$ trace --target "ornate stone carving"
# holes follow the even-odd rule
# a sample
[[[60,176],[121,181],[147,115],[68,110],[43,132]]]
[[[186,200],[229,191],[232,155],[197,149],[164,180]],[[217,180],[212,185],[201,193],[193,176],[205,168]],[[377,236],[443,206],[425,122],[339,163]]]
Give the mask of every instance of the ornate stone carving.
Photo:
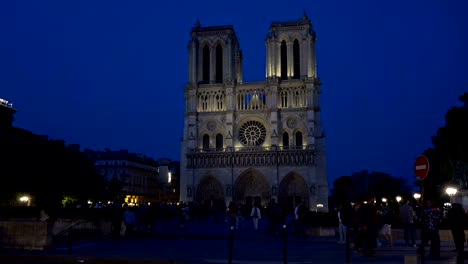
[[[207,124],[207,128],[209,131],[213,131],[215,130],[217,126],[215,121],[209,121]]]
[[[297,124],[297,122],[295,118],[289,118],[287,121],[287,127],[291,128],[292,129],[296,128]]]

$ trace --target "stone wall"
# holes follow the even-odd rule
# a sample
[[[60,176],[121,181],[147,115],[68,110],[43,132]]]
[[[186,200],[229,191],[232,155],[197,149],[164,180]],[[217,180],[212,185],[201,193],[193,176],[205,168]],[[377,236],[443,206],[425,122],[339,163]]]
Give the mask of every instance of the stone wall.
[[[0,248],[11,248],[35,250],[42,250],[53,245],[53,237],[77,222],[67,219],[59,219],[53,223],[42,221],[38,221],[35,219],[14,219],[16,220],[0,221]],[[82,233],[92,231],[94,235],[101,237],[109,236],[111,232],[111,223],[103,221],[95,222],[87,221],[83,221],[73,226],[73,230],[78,233]]]
[[[37,250],[37,249],[42,250],[51,245],[52,241],[52,235],[50,231],[52,227],[48,222],[42,222],[30,220],[22,220],[20,221],[0,221],[0,243],[1,247],[10,248],[15,248]]]

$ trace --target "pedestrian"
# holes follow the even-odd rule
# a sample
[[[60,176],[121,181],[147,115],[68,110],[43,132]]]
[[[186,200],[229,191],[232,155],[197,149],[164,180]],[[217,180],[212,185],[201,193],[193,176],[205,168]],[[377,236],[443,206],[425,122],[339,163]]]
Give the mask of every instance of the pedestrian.
[[[439,227],[442,216],[441,212],[437,205],[430,200],[426,200],[426,207],[423,212],[423,222],[421,236],[421,244],[417,251],[419,255],[423,253],[425,248],[428,244],[430,240],[429,256],[436,258],[440,256],[440,242]]]
[[[388,248],[389,247],[393,247],[392,238],[392,230],[391,228],[393,220],[393,214],[389,209],[388,207],[384,206],[382,210],[381,220],[382,226],[380,230],[380,235],[386,240]]]
[[[238,211],[238,207],[236,203],[232,201],[229,204],[228,209],[229,221],[231,226],[235,226],[237,230],[238,226],[237,221],[237,216],[239,213]]]
[[[254,205],[251,211],[251,212],[250,216],[252,217],[254,228],[254,230],[258,230],[258,225],[259,221],[261,218],[261,214],[260,205],[258,203],[254,203]]]
[[[336,243],[340,244],[344,244],[346,242],[348,234],[348,228],[351,226],[353,210],[350,204],[348,203],[342,203],[337,211],[338,225],[339,241]]]
[[[465,212],[461,204],[457,203],[452,203],[452,207],[448,211],[447,215],[449,224],[455,245],[457,254],[457,263],[463,263],[464,247],[465,238],[464,227],[464,223],[466,219]]]
[[[277,235],[279,234],[278,229],[280,217],[280,209],[274,198],[272,198],[269,203],[266,210],[267,210],[268,229],[268,233],[271,235]]]
[[[363,204],[358,211],[358,223],[361,234],[363,238],[362,244],[363,254],[370,259],[375,259],[375,253],[374,248],[376,247],[377,233],[377,211],[375,205],[374,206],[375,201],[374,197],[370,196],[367,200],[367,203]]]
[[[131,237],[134,235],[136,222],[136,217],[134,212],[132,208],[127,207],[126,211],[124,213],[123,217],[123,221],[125,228],[125,237]]]
[[[415,212],[410,201],[408,201],[402,205],[399,209],[400,217],[403,228],[404,234],[405,246],[407,246],[416,247],[415,234],[415,220],[417,220],[417,217]]]

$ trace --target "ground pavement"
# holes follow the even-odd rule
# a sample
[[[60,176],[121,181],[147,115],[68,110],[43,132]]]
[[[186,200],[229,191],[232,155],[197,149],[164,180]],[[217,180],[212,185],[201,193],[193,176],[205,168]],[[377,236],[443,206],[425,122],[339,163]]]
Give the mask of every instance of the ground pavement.
[[[336,237],[320,237],[314,236],[301,237],[293,236],[288,229],[286,235],[286,260],[284,256],[284,234],[268,235],[265,225],[261,225],[259,230],[253,230],[249,221],[245,221],[239,230],[230,231],[230,226],[226,223],[214,223],[210,221],[202,221],[178,225],[169,224],[165,225],[159,224],[154,229],[133,238],[121,239],[105,239],[74,242],[69,256],[68,245],[58,245],[52,249],[41,251],[36,251],[5,249],[0,249],[0,263],[37,264],[66,263],[128,263],[132,264],[189,263],[227,263],[231,254],[232,264],[242,264],[255,263],[259,264],[280,263],[346,263],[345,245],[336,243]],[[376,249],[376,259],[371,260],[357,254],[351,250],[349,256],[350,263],[406,263],[417,263],[416,249],[412,247],[405,247],[402,241],[396,240],[392,248],[382,247]],[[452,252],[454,247],[452,242],[441,242],[441,256],[437,259],[426,258],[425,263],[456,263],[456,253]],[[232,247],[228,246],[232,235]]]

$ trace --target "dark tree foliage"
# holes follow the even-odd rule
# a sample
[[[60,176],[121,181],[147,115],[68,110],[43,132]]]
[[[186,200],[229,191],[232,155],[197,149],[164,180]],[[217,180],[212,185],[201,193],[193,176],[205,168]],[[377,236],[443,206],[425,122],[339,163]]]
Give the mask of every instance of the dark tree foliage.
[[[40,136],[18,128],[0,129],[0,144],[2,148],[0,152],[0,163],[2,184],[0,184],[0,202],[5,205],[14,203],[20,193],[29,193],[33,198],[33,204],[42,208],[51,209],[60,207],[62,199],[65,195],[83,199],[98,198],[103,187],[104,183],[100,176],[95,172],[94,164],[84,156],[82,152],[70,149],[60,140],[52,140],[45,136]]]
[[[445,125],[437,130],[436,135],[432,137],[433,148],[427,149],[422,153],[429,159],[430,167],[428,175],[424,180],[415,183],[419,186],[424,186],[424,199],[429,199],[441,202],[443,191],[447,184],[455,184],[460,188],[468,188],[468,97],[468,93],[465,93],[458,98],[464,104],[460,107],[455,106],[449,109],[445,115]]]
[[[434,148],[443,153],[446,153],[451,160],[460,161],[468,164],[468,97],[468,93],[464,93],[459,99],[463,104],[463,106],[457,107],[455,106],[448,110],[445,116],[445,125],[439,128],[435,136],[432,137],[432,141]]]
[[[369,173],[366,169],[363,171],[354,173],[350,176],[343,176],[335,180],[333,184],[332,195],[333,201],[336,206],[343,203],[354,202],[365,199],[370,196],[380,199],[384,197],[388,199],[394,199],[398,195],[404,197],[409,197],[411,193],[411,189],[404,179],[391,177],[389,174],[375,171]]]

